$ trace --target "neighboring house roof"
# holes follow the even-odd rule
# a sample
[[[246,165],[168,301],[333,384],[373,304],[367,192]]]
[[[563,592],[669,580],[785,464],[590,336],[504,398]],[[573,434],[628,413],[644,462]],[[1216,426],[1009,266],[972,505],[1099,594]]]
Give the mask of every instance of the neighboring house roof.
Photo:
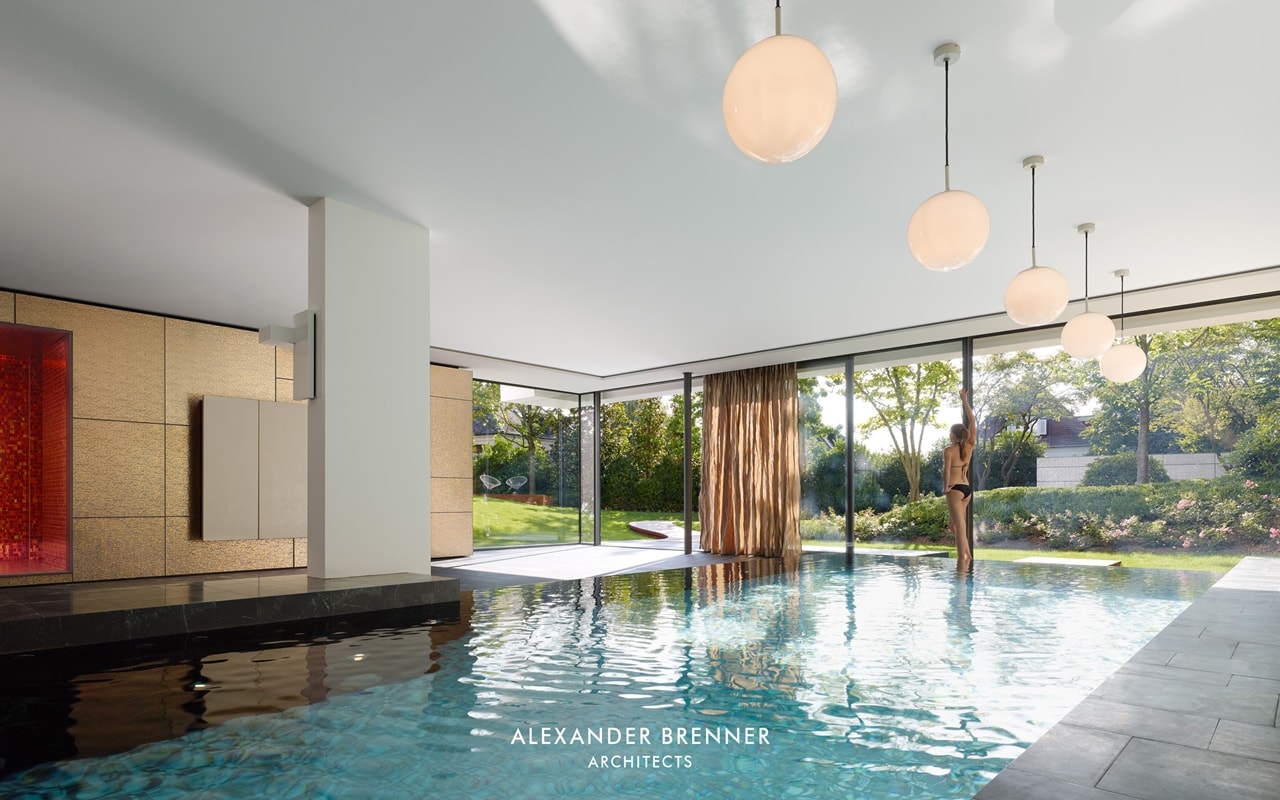
[[[1089,416],[1077,416],[1056,420],[1047,420],[1044,438],[1045,443],[1049,448],[1070,447],[1087,447],[1088,443],[1082,436],[1083,431],[1089,420]]]

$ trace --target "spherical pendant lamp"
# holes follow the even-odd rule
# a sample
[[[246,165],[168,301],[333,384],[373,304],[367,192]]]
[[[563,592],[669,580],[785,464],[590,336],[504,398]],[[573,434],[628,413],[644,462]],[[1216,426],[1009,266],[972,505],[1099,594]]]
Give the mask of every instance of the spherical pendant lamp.
[[[741,56],[730,71],[723,93],[722,109],[727,132],[737,147],[751,158],[767,163],[784,163],[794,161],[811,151],[824,137],[833,119],[837,102],[837,85],[834,70],[822,50],[806,39],[781,33],[780,0],[775,9],[775,35],[756,43]]]
[[[1116,334],[1116,327],[1108,316],[1089,310],[1088,271],[1088,239],[1090,234],[1096,230],[1094,223],[1084,223],[1076,227],[1078,231],[1083,234],[1085,243],[1084,272],[1085,311],[1067,322],[1062,331],[1061,340],[1063,348],[1074,358],[1085,360],[1096,358],[1104,354],[1114,341]]]
[[[1115,383],[1127,383],[1141,376],[1146,367],[1147,360],[1146,355],[1137,345],[1130,343],[1120,343],[1112,346],[1103,354],[1100,360],[1100,368],[1103,376]]]
[[[1042,156],[1031,156],[1023,160],[1023,166],[1030,170],[1032,178],[1032,215],[1032,266],[1016,275],[1005,290],[1004,303],[1007,314],[1017,324],[1027,326],[1048,324],[1056,319],[1066,308],[1069,298],[1069,285],[1065,278],[1056,270],[1050,267],[1036,265],[1035,225],[1035,176],[1037,167],[1043,166],[1044,160]]]
[[[971,263],[985,247],[990,231],[990,217],[984,205],[975,195],[965,191],[951,189],[949,171],[949,68],[960,56],[960,45],[949,43],[937,47],[933,53],[935,64],[944,67],[944,191],[933,195],[924,201],[913,214],[908,227],[908,245],[913,257],[925,268],[936,271],[951,271]]]
[[[1127,383],[1141,376],[1146,369],[1147,361],[1146,353],[1137,345],[1130,343],[1119,343],[1112,346],[1102,355],[1099,366],[1103,376],[1115,383]],[[1115,275],[1121,279],[1121,298],[1120,335],[1123,337],[1124,315],[1124,280],[1130,272],[1126,269],[1115,270]]]

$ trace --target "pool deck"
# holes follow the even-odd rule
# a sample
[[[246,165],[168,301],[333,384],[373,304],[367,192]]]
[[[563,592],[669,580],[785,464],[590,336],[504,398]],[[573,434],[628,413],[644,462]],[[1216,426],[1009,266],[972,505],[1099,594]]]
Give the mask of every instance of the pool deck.
[[[1273,800],[1280,797],[1280,591],[1280,558],[1245,558],[976,795],[977,800]]]

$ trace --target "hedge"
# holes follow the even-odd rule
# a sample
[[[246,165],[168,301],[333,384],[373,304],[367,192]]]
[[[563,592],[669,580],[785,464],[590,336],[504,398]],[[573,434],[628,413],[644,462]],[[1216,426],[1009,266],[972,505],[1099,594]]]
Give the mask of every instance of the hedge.
[[[983,543],[1022,541],[1051,548],[1075,550],[1182,549],[1202,551],[1246,549],[1280,553],[1280,480],[1255,481],[1230,475],[1222,478],[1130,486],[1062,488],[1011,487],[979,492],[975,499],[976,537]],[[855,517],[855,534],[860,541],[948,542],[946,501],[939,496],[894,508],[882,516],[860,511]],[[821,524],[809,522],[809,530],[837,531],[843,540],[843,518],[826,514]]]

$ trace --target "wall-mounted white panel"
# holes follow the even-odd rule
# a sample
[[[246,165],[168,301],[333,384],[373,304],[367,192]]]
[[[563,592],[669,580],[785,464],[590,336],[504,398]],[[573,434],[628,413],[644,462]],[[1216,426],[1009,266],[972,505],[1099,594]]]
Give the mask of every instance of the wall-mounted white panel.
[[[258,539],[258,400],[205,396],[203,402],[203,503],[202,535],[205,540]]]
[[[259,402],[258,470],[258,538],[301,538],[307,536],[307,407],[302,404]]]

